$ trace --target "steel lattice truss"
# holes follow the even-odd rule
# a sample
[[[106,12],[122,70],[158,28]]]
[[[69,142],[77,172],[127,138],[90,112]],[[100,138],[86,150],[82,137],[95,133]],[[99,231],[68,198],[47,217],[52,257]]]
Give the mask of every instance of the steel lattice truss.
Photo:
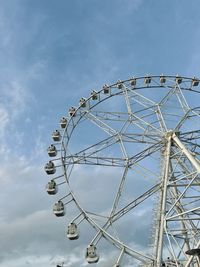
[[[75,204],[77,216],[69,222],[67,230],[67,237],[72,240],[79,238],[79,230],[85,222],[95,229],[95,233],[86,250],[86,259],[90,264],[99,261],[98,244],[106,240],[119,250],[115,266],[120,266],[131,258],[133,266],[185,266],[199,266],[200,226],[200,107],[196,104],[200,99],[199,79],[164,75],[133,78],[110,85],[104,85],[102,89],[98,91],[93,90],[88,98],[81,98],[77,108],[71,106],[68,116],[62,118],[60,122],[61,128],[52,134],[54,142],[48,149],[48,153],[51,159],[45,166],[46,173],[52,175],[52,179],[47,185],[47,192],[53,195],[57,193],[58,186],[67,185],[67,194],[62,195],[54,207],[54,213],[58,216],[64,216],[65,206],[71,203]],[[138,231],[144,232],[142,227],[148,227],[152,235],[148,238],[149,248],[146,241],[139,245],[143,238],[138,239],[138,245],[130,226],[134,221]],[[88,192],[84,198],[76,190],[81,183]],[[77,180],[81,173],[83,177]],[[60,151],[60,158],[56,153]],[[108,203],[104,203],[108,197]]]

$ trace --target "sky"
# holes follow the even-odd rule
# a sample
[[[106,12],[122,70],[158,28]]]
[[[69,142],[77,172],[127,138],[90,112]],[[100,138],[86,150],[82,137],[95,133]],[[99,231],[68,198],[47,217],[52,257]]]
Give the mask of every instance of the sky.
[[[51,133],[57,127],[59,120],[67,111],[70,106],[76,105],[81,97],[89,95],[92,89],[100,90],[103,84],[111,84],[120,79],[127,79],[133,76],[142,76],[147,74],[158,75],[162,73],[170,75],[178,74],[190,77],[199,77],[200,65],[199,45],[200,41],[200,5],[199,0],[176,0],[170,1],[156,0],[33,0],[0,0],[0,155],[1,159],[0,178],[1,191],[0,198],[0,266],[12,267],[55,266],[57,262],[64,259],[68,267],[85,266],[82,259],[82,255],[85,250],[85,245],[83,241],[75,245],[65,241],[64,234],[65,221],[61,219],[60,223],[52,213],[52,201],[44,190],[47,180],[43,167],[47,159],[46,149],[51,142]],[[100,266],[106,266],[105,254]],[[112,253],[108,257],[112,258]]]

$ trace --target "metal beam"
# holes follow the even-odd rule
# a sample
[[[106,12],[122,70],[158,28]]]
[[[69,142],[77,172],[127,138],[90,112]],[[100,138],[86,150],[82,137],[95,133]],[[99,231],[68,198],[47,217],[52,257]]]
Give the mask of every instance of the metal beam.
[[[167,194],[167,189],[169,177],[170,165],[170,161],[171,141],[171,135],[169,135],[167,139],[167,141],[165,153],[165,157],[164,173],[162,179],[161,199],[161,210],[159,218],[159,219],[158,240],[156,250],[156,261],[157,267],[160,267],[162,263],[163,243],[164,234],[165,224],[165,214],[166,210]]]
[[[199,163],[192,154],[184,145],[180,140],[175,133],[172,136],[172,138],[175,142],[177,145],[185,155],[195,168],[196,169],[199,174],[200,172],[200,165]]]

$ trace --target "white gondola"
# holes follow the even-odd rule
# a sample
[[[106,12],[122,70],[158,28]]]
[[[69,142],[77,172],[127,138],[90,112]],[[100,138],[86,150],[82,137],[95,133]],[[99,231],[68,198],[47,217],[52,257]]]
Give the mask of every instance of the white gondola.
[[[76,110],[75,107],[72,107],[69,109],[69,113],[70,117],[74,117],[76,114],[75,115]]]
[[[46,163],[45,168],[46,173],[49,175],[53,174],[57,171],[56,170],[54,163],[52,161],[48,161],[50,162]]]
[[[56,147],[52,144],[53,145],[50,145],[47,151],[49,156],[51,157],[55,157],[57,155],[57,151]]]
[[[120,267],[120,264],[117,263],[116,265],[115,263],[113,267]]]
[[[109,87],[106,83],[103,87],[103,90],[104,94],[108,94],[110,90],[109,91]]]
[[[60,120],[60,124],[61,128],[65,128],[67,124],[67,119],[64,117],[63,116]]]
[[[194,77],[192,80],[192,86],[198,86],[199,84],[199,80]]]
[[[151,83],[151,77],[150,76],[146,76],[144,80],[144,83],[147,85]]]
[[[46,186],[46,190],[49,195],[55,195],[58,191],[58,189],[55,181],[53,180],[51,180]]]
[[[160,83],[162,84],[166,82],[166,77],[163,75],[161,75],[160,78]]]
[[[97,249],[96,248],[93,244],[91,244],[87,247],[86,254],[86,259],[88,263],[97,263],[99,259],[99,257],[96,252]]]
[[[136,79],[134,78],[133,77],[130,81],[130,85],[132,86],[136,86]]]
[[[64,216],[65,214],[65,210],[63,202],[60,200],[54,204],[53,209],[53,213],[58,217]]]
[[[117,85],[118,89],[122,89],[123,85],[122,81],[120,80],[118,80]]]
[[[92,100],[97,100],[98,99],[98,95],[96,91],[94,89],[91,93]]]
[[[67,230],[67,237],[71,240],[75,240],[79,238],[79,234],[78,232],[77,225],[73,222],[69,224]]]
[[[56,130],[52,133],[52,137],[54,141],[60,141],[61,139],[61,135],[59,131],[57,130]]]
[[[182,77],[181,77],[177,75],[175,80],[177,84],[181,84],[182,82]]]
[[[79,101],[79,106],[82,107],[86,107],[86,99],[85,98],[81,98]]]

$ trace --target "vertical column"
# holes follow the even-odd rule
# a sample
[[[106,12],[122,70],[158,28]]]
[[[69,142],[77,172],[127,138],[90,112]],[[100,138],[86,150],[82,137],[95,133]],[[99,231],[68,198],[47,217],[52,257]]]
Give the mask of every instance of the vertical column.
[[[159,222],[158,223],[158,233],[157,231],[158,237],[157,239],[158,241],[156,245],[156,266],[159,267],[161,266],[162,260],[163,244],[164,232],[165,222],[166,224],[165,217],[166,210],[167,192],[167,188],[169,176],[170,165],[170,161],[171,141],[171,134],[169,135],[167,135],[167,140],[165,152],[164,157],[164,161],[162,183],[161,193],[160,200],[161,201],[160,206],[160,213],[158,217]]]

